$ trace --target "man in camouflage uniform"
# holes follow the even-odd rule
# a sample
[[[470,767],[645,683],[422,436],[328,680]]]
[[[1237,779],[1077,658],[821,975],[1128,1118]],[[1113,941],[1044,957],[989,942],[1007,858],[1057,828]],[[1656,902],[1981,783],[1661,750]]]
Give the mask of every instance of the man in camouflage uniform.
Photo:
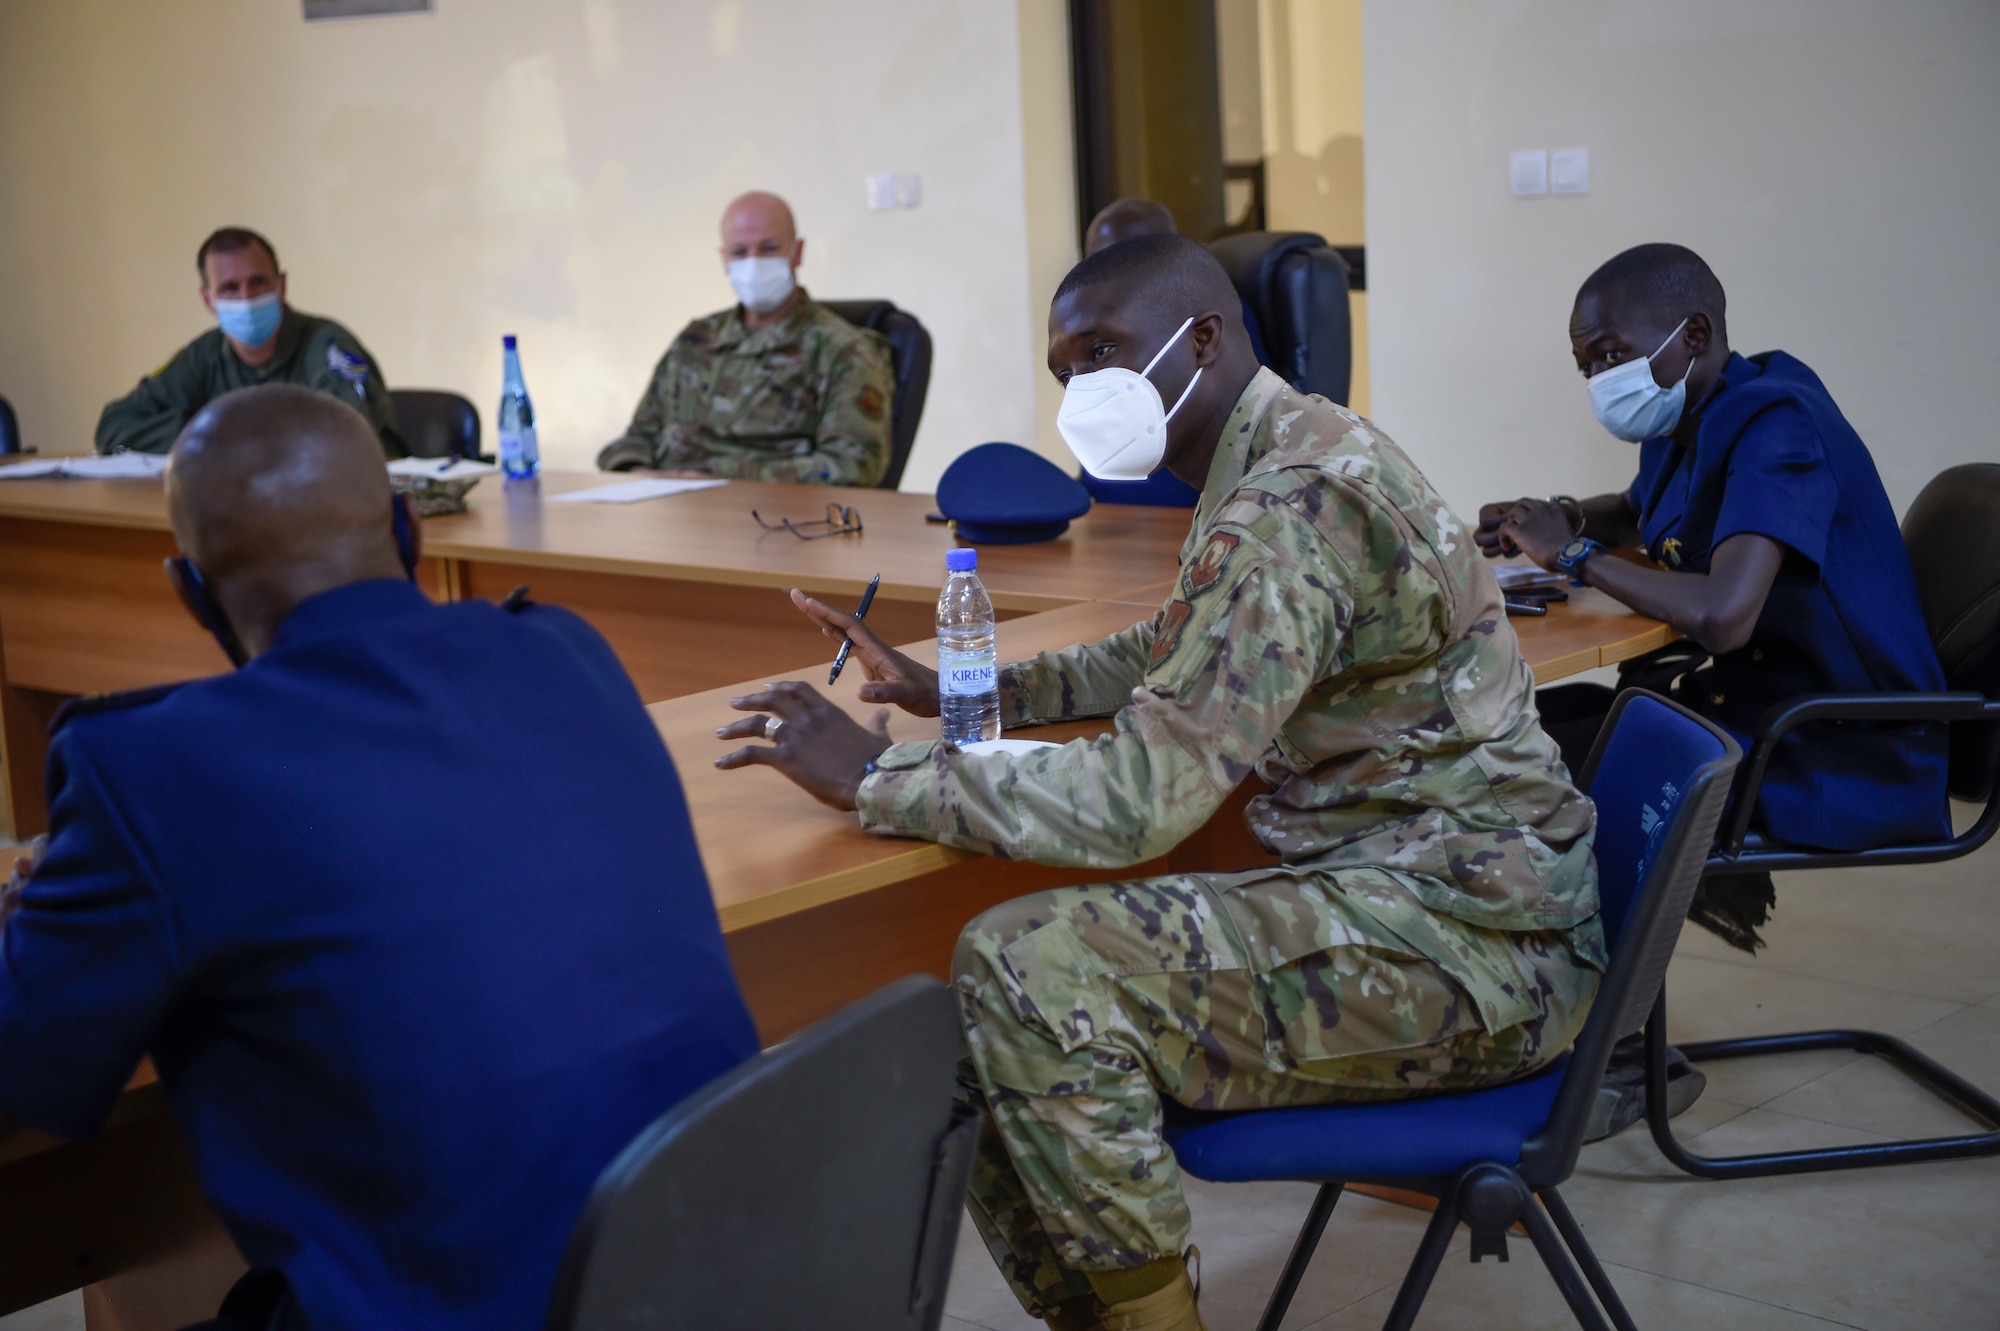
[[[1026,1309],[1058,1328],[1199,1328],[1181,1255],[1190,1227],[1174,1156],[1162,1137],[1161,1094],[1193,1108],[1227,1110],[1393,1097],[1509,1081],[1554,1059],[1581,1028],[1605,961],[1592,854],[1594,815],[1538,724],[1531,683],[1495,583],[1464,528],[1404,453],[1365,420],[1325,400],[1300,394],[1249,356],[1228,279],[1198,244],[1154,236],[1107,249],[1072,271],[1053,303],[1050,361],[1060,376],[1146,364],[1190,315],[1194,330],[1160,361],[1155,385],[1169,402],[1204,371],[1168,428],[1166,465],[1203,490],[1173,596],[1150,624],[1004,668],[1001,707],[1009,724],[1114,714],[1112,734],[1022,756],[973,755],[939,741],[890,745],[797,683],[735,702],[768,713],[720,732],[774,738],[720,763],[769,762],[873,829],[1047,863],[1118,867],[1161,855],[1204,823],[1253,770],[1272,789],[1250,803],[1251,829],[1283,866],[1062,889],[989,910],[965,930],[952,967],[967,1026],[966,1085],[990,1110],[970,1202],[976,1222]],[[835,611],[805,602],[825,628],[852,637],[870,678],[862,697],[935,711],[936,678]]]
[[[787,204],[775,195],[751,192],[730,203],[722,222],[722,257],[740,304],[688,324],[659,361],[626,433],[599,452],[598,465],[605,470],[652,469],[759,480],[869,486],[880,480],[890,460],[893,378],[886,340],[814,302],[795,279],[804,248]]]
[[[128,451],[166,454],[185,425],[214,398],[231,390],[269,383],[296,383],[334,397],[357,409],[373,427],[388,457],[402,457],[407,451],[396,427],[386,385],[373,357],[352,333],[334,321],[294,310],[284,302],[287,279],[268,240],[245,228],[225,227],[208,236],[196,255],[204,306],[224,324],[197,337],[125,396],[105,406],[95,433],[99,453]],[[252,334],[230,321],[235,309],[264,306],[265,327]]]

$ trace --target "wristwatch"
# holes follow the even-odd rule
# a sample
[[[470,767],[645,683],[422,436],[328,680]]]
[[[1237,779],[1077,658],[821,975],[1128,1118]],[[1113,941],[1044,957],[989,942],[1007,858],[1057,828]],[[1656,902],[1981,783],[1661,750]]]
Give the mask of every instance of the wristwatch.
[[[1588,585],[1582,574],[1582,566],[1593,555],[1606,549],[1602,544],[1589,538],[1577,537],[1565,544],[1557,554],[1556,563],[1561,570],[1568,574],[1571,586],[1580,587]]]

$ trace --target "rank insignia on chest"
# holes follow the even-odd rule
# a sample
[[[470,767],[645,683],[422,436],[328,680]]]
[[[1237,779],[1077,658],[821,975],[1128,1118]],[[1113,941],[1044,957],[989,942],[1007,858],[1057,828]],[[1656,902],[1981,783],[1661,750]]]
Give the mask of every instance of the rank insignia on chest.
[[[1217,584],[1221,579],[1228,560],[1240,544],[1240,536],[1229,532],[1217,532],[1210,537],[1197,556],[1185,569],[1182,578],[1185,594],[1190,597],[1197,596]]]
[[[1659,547],[1661,558],[1672,567],[1679,567],[1681,563],[1681,543],[1678,538],[1668,537],[1661,542]]]
[[[365,360],[346,351],[337,345],[329,344],[327,348],[327,362],[329,370],[340,379],[358,387],[366,383],[369,376],[369,366]]]

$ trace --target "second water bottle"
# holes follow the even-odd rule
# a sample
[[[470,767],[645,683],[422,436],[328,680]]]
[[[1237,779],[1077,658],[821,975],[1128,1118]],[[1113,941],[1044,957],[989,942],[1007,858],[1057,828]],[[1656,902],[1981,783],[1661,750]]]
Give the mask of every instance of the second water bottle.
[[[976,550],[955,548],[947,553],[948,579],[940,594],[937,606],[938,671],[943,739],[958,745],[999,738],[1001,733],[995,619],[992,603],[978,576]]]

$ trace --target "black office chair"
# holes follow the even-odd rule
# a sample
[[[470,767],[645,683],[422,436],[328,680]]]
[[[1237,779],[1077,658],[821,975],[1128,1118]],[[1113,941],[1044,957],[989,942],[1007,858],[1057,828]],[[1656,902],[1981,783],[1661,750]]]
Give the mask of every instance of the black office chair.
[[[609,1331],[637,1326],[756,1331],[809,1325],[821,1331],[935,1331],[940,1322],[979,1123],[977,1112],[953,1100],[961,1040],[957,1002],[949,989],[928,977],[909,977],[886,986],[703,1088],[649,1127],[604,1171],[578,1225],[556,1282],[547,1331]]]
[[[876,488],[897,489],[907,462],[922,413],[932,367],[932,340],[926,328],[913,316],[886,300],[837,300],[819,302],[854,325],[880,332],[889,343],[894,383],[892,407],[892,449],[890,461]]]
[[[24,452],[22,445],[18,419],[10,403],[4,396],[0,396],[0,455],[10,455]]]
[[[392,389],[389,394],[397,426],[411,457],[461,457],[481,461],[481,426],[478,413],[472,402],[458,394],[442,390]]]
[[[1613,1045],[1645,1020],[1677,942],[1741,754],[1728,734],[1680,705],[1636,689],[1619,694],[1584,769],[1583,781],[1599,811],[1596,848],[1602,923],[1611,961],[1574,1048],[1553,1064],[1514,1082],[1486,1089],[1389,1101],[1218,1114],[1166,1107],[1167,1133],[1182,1169],[1197,1178],[1229,1182],[1296,1180],[1322,1184],[1261,1320],[1258,1331],[1278,1331],[1335,1204],[1347,1183],[1386,1184],[1432,1196],[1439,1202],[1385,1322],[1388,1331],[1408,1331],[1461,1222],[1471,1230],[1470,1259],[1507,1258],[1507,1229],[1521,1224],[1582,1328],[1633,1331],[1632,1320],[1558,1190],[1571,1175]]]
[[[1935,863],[1967,855],[1985,845],[2000,828],[2000,463],[1974,463],[1951,468],[1932,480],[1909,509],[1902,527],[1928,626],[1950,691],[1942,694],[1804,695],[1780,704],[1761,718],[1724,836],[1705,868],[1705,876],[1842,867]],[[1792,846],[1751,830],[1761,783],[1779,739],[1801,725],[1847,722],[1936,722],[1949,725],[1949,792],[1985,807],[1970,828],[1945,840],[1840,854]],[[2000,1154],[2000,1101],[1897,1037],[1867,1030],[1827,1030],[1709,1041],[1679,1047],[1691,1061],[1829,1049],[1875,1054],[1987,1126],[1987,1131],[1907,1141],[1726,1157],[1697,1156],[1674,1138],[1666,1112],[1666,1020],[1664,991],[1647,1028],[1649,1127],[1661,1151],[1681,1170],[1707,1178],[1755,1177]]]
[[[1227,272],[1241,297],[1257,316],[1271,365],[1297,389],[1345,404],[1350,391],[1352,351],[1348,269],[1341,255],[1316,234],[1303,232],[1246,232],[1212,241],[1208,246]]]

